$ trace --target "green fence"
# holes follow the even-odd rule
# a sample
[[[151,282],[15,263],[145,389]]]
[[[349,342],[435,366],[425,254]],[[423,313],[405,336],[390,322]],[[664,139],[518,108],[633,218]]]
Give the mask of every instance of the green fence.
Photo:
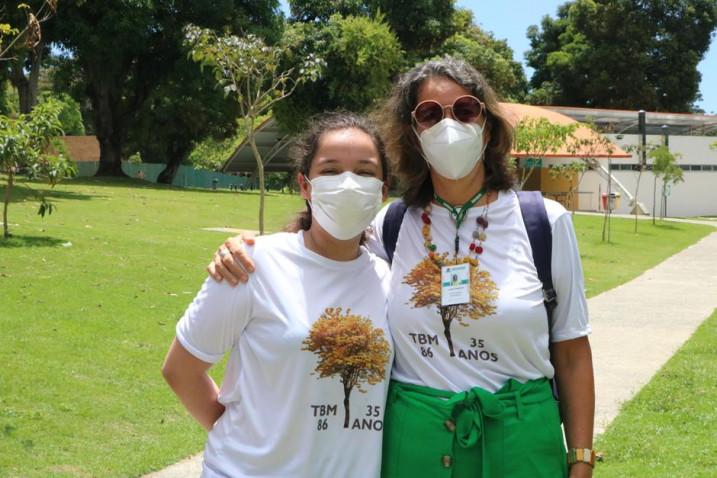
[[[248,177],[195,169],[182,165],[178,170],[172,183],[174,186],[210,189],[214,188],[221,189],[252,189],[252,179]],[[165,169],[165,164],[142,163],[138,164],[122,161],[122,170],[130,177],[137,178],[152,182],[157,182],[157,177]],[[98,170],[99,162],[77,162],[78,176],[94,176]]]

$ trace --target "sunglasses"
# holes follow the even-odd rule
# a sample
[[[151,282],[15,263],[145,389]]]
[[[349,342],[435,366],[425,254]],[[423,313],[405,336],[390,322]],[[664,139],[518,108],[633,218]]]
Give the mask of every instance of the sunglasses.
[[[465,123],[475,123],[484,115],[485,109],[484,104],[476,97],[469,95],[465,95],[457,98],[452,105],[448,105],[444,106],[433,100],[427,100],[419,103],[413,111],[412,116],[418,125],[425,129],[430,128],[445,118],[445,110],[450,108],[454,118],[459,121]]]

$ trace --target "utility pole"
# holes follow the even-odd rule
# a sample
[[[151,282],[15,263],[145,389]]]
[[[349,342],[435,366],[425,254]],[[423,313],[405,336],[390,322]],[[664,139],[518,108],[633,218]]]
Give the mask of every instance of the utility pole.
[[[642,173],[646,168],[646,114],[645,110],[638,110],[638,128],[640,135],[640,147],[639,145],[640,156],[638,168],[638,175],[634,199],[634,209],[633,211],[635,216],[634,231],[637,234],[638,224],[638,196]]]

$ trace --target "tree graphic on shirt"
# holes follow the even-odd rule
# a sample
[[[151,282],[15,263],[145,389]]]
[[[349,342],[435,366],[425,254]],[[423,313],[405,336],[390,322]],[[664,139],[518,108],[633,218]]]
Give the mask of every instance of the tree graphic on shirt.
[[[494,303],[498,296],[498,288],[487,271],[479,269],[479,259],[465,257],[449,258],[447,253],[437,254],[432,258],[427,256],[416,265],[404,278],[403,283],[410,286],[415,290],[409,302],[414,308],[435,306],[439,313],[444,327],[444,334],[447,341],[451,358],[455,356],[450,328],[454,320],[464,326],[468,326],[466,319],[478,320],[495,312],[495,307]],[[441,306],[441,266],[459,265],[463,263],[470,263],[470,303],[445,306]]]
[[[344,428],[348,428],[350,419],[349,402],[351,391],[355,388],[365,394],[363,384],[374,385],[384,380],[387,361],[390,357],[390,346],[384,335],[384,330],[374,327],[369,319],[351,314],[348,308],[343,316],[341,308],[327,308],[317,321],[312,326],[309,334],[303,342],[302,350],[313,352],[319,357],[315,372],[321,378],[338,376],[343,386],[345,415],[344,420]]]

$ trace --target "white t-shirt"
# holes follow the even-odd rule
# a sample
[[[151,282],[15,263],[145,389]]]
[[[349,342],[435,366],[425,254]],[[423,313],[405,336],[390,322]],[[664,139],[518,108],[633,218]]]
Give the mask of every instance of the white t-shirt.
[[[542,286],[533,262],[531,249],[516,193],[504,190],[488,207],[486,237],[479,260],[480,280],[474,280],[473,291],[482,297],[480,306],[468,314],[465,308],[453,310],[457,314],[451,319],[448,309],[444,313],[448,328],[439,312],[440,298],[437,287],[420,292],[415,279],[418,265],[427,258],[422,231],[422,209],[409,207],[402,223],[393,259],[388,315],[397,355],[391,377],[399,381],[459,392],[477,386],[492,391],[499,390],[510,377],[522,382],[543,377],[553,378],[554,370],[549,359],[547,314],[543,303]],[[581,263],[570,214],[557,202],[544,200],[552,230],[552,275],[558,303],[553,315],[552,340],[556,343],[590,334]],[[431,235],[439,253],[454,251],[455,223],[447,209],[433,203],[431,215]],[[468,213],[460,228],[460,255],[466,256],[476,226],[476,219],[485,212],[485,207],[474,207]],[[387,207],[374,220],[367,247],[385,259],[382,237],[383,222]]]
[[[179,342],[192,354],[204,362],[214,363],[230,352],[227,366],[219,397],[226,410],[209,433],[204,455],[203,477],[357,477],[378,477],[380,472],[383,413],[393,352],[386,320],[386,305],[389,271],[387,263],[362,248],[358,259],[343,262],[330,260],[305,248],[302,234],[282,233],[258,238],[254,247],[248,249],[257,265],[246,286],[234,287],[208,279],[177,325],[176,332]]]

